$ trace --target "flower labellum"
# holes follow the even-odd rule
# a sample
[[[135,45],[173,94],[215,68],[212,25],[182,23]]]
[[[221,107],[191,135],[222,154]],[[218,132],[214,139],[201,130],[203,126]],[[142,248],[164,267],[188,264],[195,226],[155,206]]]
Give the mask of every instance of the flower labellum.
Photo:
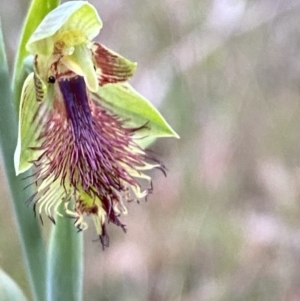
[[[143,172],[155,168],[163,169],[162,165],[148,156],[141,145],[142,137],[156,138],[161,137],[178,137],[157,110],[144,98],[133,89],[127,82],[136,69],[136,64],[92,40],[100,31],[102,23],[94,7],[85,1],[72,1],[63,4],[48,14],[28,41],[27,49],[34,57],[34,71],[27,78],[23,87],[20,104],[18,141],[14,161],[17,175],[32,167],[36,191],[30,199],[38,209],[40,217],[43,211],[55,223],[54,213],[75,218],[75,227],[81,230],[86,229],[87,225],[84,221],[85,214],[93,216],[97,232],[103,247],[108,245],[106,226],[109,222],[126,229],[119,219],[120,214],[127,212],[123,202],[146,198],[152,189],[151,178]],[[63,205],[63,212],[58,209]]]

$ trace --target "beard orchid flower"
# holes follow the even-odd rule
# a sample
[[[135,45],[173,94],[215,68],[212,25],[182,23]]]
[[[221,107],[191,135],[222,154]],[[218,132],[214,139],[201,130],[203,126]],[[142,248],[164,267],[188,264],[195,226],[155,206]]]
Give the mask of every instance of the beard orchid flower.
[[[32,167],[33,182],[36,188],[30,200],[40,215],[44,213],[55,223],[55,213],[59,215],[73,217],[78,231],[88,228],[83,216],[92,215],[102,246],[108,246],[106,226],[109,222],[126,229],[119,219],[120,215],[126,213],[125,201],[139,200],[147,197],[152,189],[151,178],[143,172],[155,168],[163,169],[162,165],[148,156],[141,144],[143,137],[155,138],[160,137],[178,137],[161,115],[148,101],[134,90],[127,82],[136,70],[136,64],[92,40],[100,31],[102,23],[94,7],[85,1],[72,1],[63,4],[48,14],[29,39],[26,48],[29,53],[34,56],[33,72],[29,74],[23,86],[20,104],[18,140],[14,158],[16,173],[20,174]]]

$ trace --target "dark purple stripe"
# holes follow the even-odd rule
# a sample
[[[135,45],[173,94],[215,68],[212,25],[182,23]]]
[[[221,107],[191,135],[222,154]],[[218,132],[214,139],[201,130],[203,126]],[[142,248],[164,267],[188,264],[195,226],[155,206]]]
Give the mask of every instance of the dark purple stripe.
[[[91,128],[92,124],[92,118],[90,108],[88,102],[87,90],[85,82],[83,76],[77,76],[69,78],[59,80],[59,85],[64,101],[68,118],[72,123],[75,137],[77,138],[81,127],[86,128]]]

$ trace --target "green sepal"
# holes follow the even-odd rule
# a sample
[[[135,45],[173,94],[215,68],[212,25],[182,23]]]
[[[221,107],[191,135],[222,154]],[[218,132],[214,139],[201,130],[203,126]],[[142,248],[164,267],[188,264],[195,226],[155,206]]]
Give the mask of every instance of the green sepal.
[[[170,126],[154,106],[145,98],[136,91],[128,84],[108,84],[98,88],[97,94],[99,98],[100,105],[114,113],[125,120],[127,125],[131,127],[137,127],[146,126],[138,132],[140,135],[148,137],[174,137],[179,138],[178,134]]]
[[[14,280],[10,278],[7,274],[0,269],[0,300],[3,301],[26,301],[26,298],[24,294],[20,288],[15,282]]]
[[[61,33],[76,31],[83,34],[88,40],[92,40],[99,32],[102,27],[102,22],[95,8],[86,1],[72,1],[64,3],[49,13],[44,19],[28,41],[26,48],[30,53],[35,54],[51,55],[53,51],[57,36]],[[65,44],[74,43],[74,36],[70,35],[68,38],[72,39],[72,41],[64,40]],[[81,37],[78,38],[82,43]]]
[[[27,76],[27,78],[24,83],[21,95],[19,114],[19,119],[18,138],[17,145],[14,156],[14,162],[15,170],[17,175],[29,169],[32,165],[32,160],[36,160],[39,155],[39,151],[33,151],[31,148],[40,146],[37,139],[40,134],[41,130],[39,114],[37,114],[39,107],[46,97],[47,91],[47,87],[40,79],[37,74],[32,73]]]

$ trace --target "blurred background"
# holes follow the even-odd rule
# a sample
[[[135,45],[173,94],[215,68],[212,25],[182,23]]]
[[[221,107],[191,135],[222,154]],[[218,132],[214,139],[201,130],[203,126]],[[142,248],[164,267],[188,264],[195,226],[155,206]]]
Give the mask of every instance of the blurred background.
[[[300,301],[300,22],[300,0],[154,0],[150,1],[130,0],[95,0],[90,2],[96,6],[105,25],[96,40],[139,64],[138,70],[131,82],[134,87],[153,102],[179,134],[181,139],[160,139],[150,147],[168,168],[167,179],[158,171],[153,172],[154,192],[146,202],[128,204],[129,214],[121,219],[127,224],[127,235],[112,225],[108,227],[112,245],[103,252],[99,242],[94,242],[96,235],[92,221],[85,234],[85,274],[84,301],[226,301],[245,300]],[[20,247],[5,181],[1,172],[0,191],[0,266],[16,280],[29,297],[29,289],[23,266]],[[29,1],[21,0],[0,0],[0,9],[10,64],[12,65],[22,23]],[[51,223],[47,222],[43,228],[47,239]]]

